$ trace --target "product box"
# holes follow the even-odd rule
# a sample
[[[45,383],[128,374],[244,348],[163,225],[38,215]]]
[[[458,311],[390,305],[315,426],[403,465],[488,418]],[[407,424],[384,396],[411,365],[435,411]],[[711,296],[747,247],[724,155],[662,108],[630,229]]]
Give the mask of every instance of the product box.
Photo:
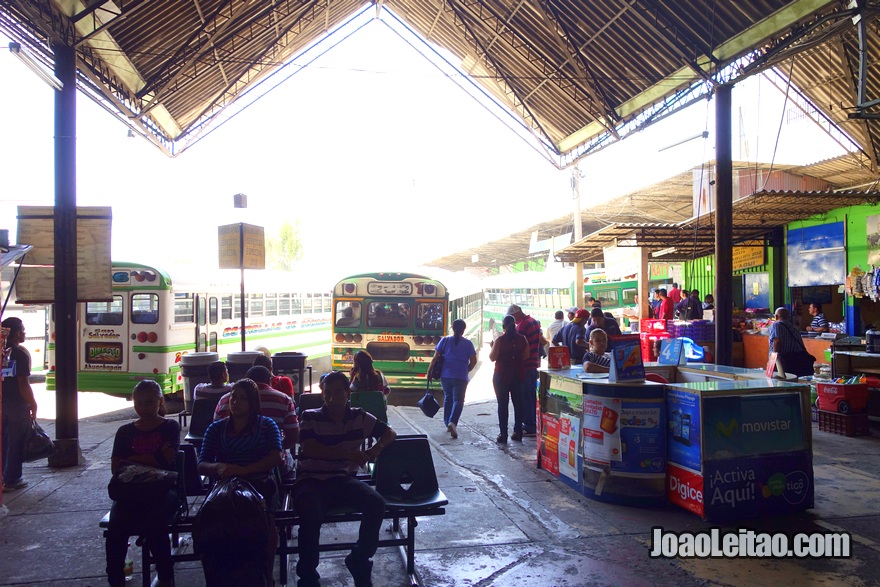
[[[548,369],[570,369],[570,349],[566,346],[550,346],[548,350]]]
[[[817,402],[819,410],[834,412],[838,412],[842,414],[860,413],[867,411],[868,397],[868,386],[864,384],[817,383]]]

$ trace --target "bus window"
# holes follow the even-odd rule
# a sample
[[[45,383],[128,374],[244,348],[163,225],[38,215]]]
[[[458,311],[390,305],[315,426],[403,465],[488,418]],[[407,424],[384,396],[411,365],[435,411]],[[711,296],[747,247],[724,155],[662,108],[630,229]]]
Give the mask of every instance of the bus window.
[[[625,289],[623,292],[623,301],[624,305],[628,305],[632,306],[636,305],[635,297],[637,294],[637,289]]]
[[[199,296],[196,300],[196,306],[197,324],[200,326],[205,326],[207,318],[207,310],[205,301],[204,297]]]
[[[218,338],[216,331],[209,334],[209,341],[210,347],[208,350],[211,352],[217,352]]]
[[[443,304],[438,302],[423,302],[416,305],[416,327],[420,329],[442,331],[443,327]]]
[[[194,305],[193,294],[176,293],[174,302],[175,306],[174,311],[174,323],[190,323],[194,322]]]
[[[117,326],[123,324],[123,303],[122,296],[114,295],[111,302],[88,302],[86,306],[86,323],[90,325],[113,325]]]
[[[614,308],[619,307],[620,303],[619,298],[619,292],[616,290],[601,290],[596,292],[596,295],[601,304],[603,309]]]
[[[275,294],[266,294],[265,298],[264,311],[264,316],[278,316],[278,302],[277,298]]]
[[[361,306],[360,302],[338,301],[336,304],[336,314],[337,318],[336,323],[336,327],[356,327],[360,325],[361,311]]]
[[[248,315],[250,317],[260,317],[264,315],[264,302],[262,294],[248,294],[249,302],[249,307],[250,309]]]
[[[210,297],[208,307],[209,317],[209,321],[211,325],[215,325],[219,322],[218,309],[218,299],[215,297]]]
[[[154,293],[134,293],[131,297],[131,322],[135,324],[154,324],[158,323],[159,313],[159,296]]]
[[[396,302],[370,302],[368,306],[368,324],[370,327],[391,328],[407,328],[409,325],[409,304]]]
[[[228,320],[232,319],[232,296],[225,296],[221,298],[221,320]]]
[[[278,316],[287,316],[291,315],[291,301],[290,303],[291,294],[287,293],[279,294],[278,307]]]

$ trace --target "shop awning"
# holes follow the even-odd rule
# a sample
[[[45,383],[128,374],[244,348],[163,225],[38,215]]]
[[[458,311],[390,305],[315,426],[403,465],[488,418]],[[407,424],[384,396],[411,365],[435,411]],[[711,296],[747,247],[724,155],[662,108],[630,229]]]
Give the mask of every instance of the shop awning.
[[[715,214],[710,212],[691,219],[675,223],[614,223],[590,234],[558,252],[555,257],[561,262],[604,262],[603,248],[611,246],[647,248],[652,261],[684,261],[715,254]],[[759,244],[782,244],[773,242],[774,236],[781,237],[778,229],[794,221],[807,219],[834,209],[863,204],[877,204],[880,200],[880,191],[760,191],[733,202],[733,241],[735,245],[752,246]]]

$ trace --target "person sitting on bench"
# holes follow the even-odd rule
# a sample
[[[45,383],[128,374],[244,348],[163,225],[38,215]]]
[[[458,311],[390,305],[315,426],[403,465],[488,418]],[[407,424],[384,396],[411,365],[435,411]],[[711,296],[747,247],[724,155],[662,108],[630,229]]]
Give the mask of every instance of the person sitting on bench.
[[[344,373],[335,371],[322,378],[321,386],[324,406],[318,409],[304,410],[300,418],[300,436],[301,452],[297,470],[297,479],[292,492],[294,507],[301,519],[298,531],[299,559],[296,566],[299,587],[312,587],[320,584],[318,575],[320,529],[326,512],[338,506],[351,507],[363,514],[356,545],[344,559],[357,587],[371,587],[372,557],[376,553],[385,506],[384,501],[374,488],[355,477],[357,470],[368,462],[376,459],[383,449],[394,441],[397,433],[363,409],[347,407],[350,396],[350,382]],[[362,451],[362,441],[368,437],[378,439],[368,450]]]
[[[176,511],[179,504],[177,491],[175,487],[164,493],[158,494],[147,503],[140,499],[121,499],[112,503],[106,534],[106,570],[108,582],[111,587],[121,587],[125,585],[124,562],[130,534],[136,531],[147,539],[144,548],[149,548],[156,562],[159,587],[173,585],[173,568],[170,539],[165,527],[169,517]],[[163,394],[160,385],[152,380],[142,380],[133,388],[132,397],[135,411],[139,417],[136,421],[124,425],[116,432],[111,457],[111,470],[115,475],[127,466],[137,465],[174,471],[180,439],[180,427],[176,421],[164,417],[166,413]]]

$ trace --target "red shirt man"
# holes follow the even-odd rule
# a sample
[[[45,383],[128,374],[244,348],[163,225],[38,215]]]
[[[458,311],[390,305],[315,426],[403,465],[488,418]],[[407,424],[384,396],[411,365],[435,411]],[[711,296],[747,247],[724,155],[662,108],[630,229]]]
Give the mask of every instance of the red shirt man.
[[[682,299],[682,293],[678,286],[678,283],[673,283],[673,287],[668,293],[668,297],[672,304],[673,309]]]

